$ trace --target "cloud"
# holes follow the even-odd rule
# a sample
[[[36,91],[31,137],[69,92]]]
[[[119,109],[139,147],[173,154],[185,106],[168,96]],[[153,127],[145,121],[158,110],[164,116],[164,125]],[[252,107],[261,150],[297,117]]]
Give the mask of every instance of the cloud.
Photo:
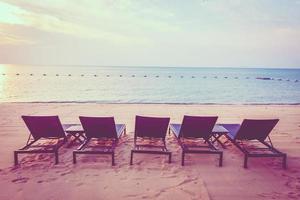
[[[41,28],[46,28],[40,25],[43,24],[48,25],[47,29],[52,28],[52,31],[65,31],[68,33],[72,33],[72,28],[74,33],[78,34],[78,28],[82,27],[82,29],[90,29],[89,32],[93,32],[97,29],[110,34],[121,35],[121,34],[126,35],[126,33],[143,32],[144,30],[155,31],[169,31],[176,30],[177,27],[170,25],[167,19],[171,18],[172,14],[162,10],[157,10],[157,6],[148,7],[149,3],[145,4],[141,4],[136,1],[122,0],[124,1],[88,1],[83,4],[78,1],[62,1],[58,3],[51,1],[39,1],[7,0],[5,1],[27,12],[26,13],[20,14],[19,17],[25,19],[27,24],[37,26],[41,26]]]
[[[299,52],[300,14],[298,1],[294,0],[287,1],[281,0],[276,1],[268,0],[263,1],[257,0],[250,1],[238,0],[191,0],[187,2],[179,0],[104,0],[100,1],[66,0],[4,0],[0,1],[0,43],[0,52],[5,53],[6,57],[0,57],[0,62],[26,62],[30,64],[30,60],[35,63],[83,63],[125,65],[184,65],[184,63],[191,65],[225,65],[239,65],[247,62],[262,63],[261,65],[287,63],[291,65],[299,65],[299,59],[295,59]],[[279,61],[279,56],[284,54],[285,58]]]
[[[0,44],[9,45],[26,45],[30,44],[28,45],[35,43],[31,41],[26,38],[20,37],[13,35],[8,35],[4,33],[1,33],[0,31]]]

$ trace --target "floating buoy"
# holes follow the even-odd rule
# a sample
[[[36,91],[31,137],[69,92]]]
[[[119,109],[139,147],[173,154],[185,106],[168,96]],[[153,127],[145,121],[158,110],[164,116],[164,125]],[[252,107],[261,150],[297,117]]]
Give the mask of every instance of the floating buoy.
[[[282,79],[277,79],[278,81],[282,81]]]
[[[135,75],[132,75],[132,77],[135,77]]]
[[[1,75],[5,76],[7,74],[4,73]]]
[[[144,77],[147,77],[147,75],[144,75]]]
[[[21,74],[18,73],[15,75],[19,76]]]
[[[110,77],[110,75],[106,75],[106,77]]]
[[[249,77],[246,77],[246,79],[249,79]]]
[[[226,79],[229,78],[225,76],[224,78]]]
[[[158,76],[157,74],[156,78],[160,77]]]
[[[290,81],[288,78],[286,81]]]
[[[85,74],[81,74],[81,77],[85,76],[83,75]]]
[[[256,77],[256,79],[263,80],[271,80],[271,78],[267,77]]]
[[[73,76],[70,74],[68,74],[68,76]]]
[[[219,77],[216,76],[213,78],[217,79]]]
[[[184,76],[181,76],[181,78],[184,78]]]
[[[205,76],[203,76],[203,78],[208,78]]]
[[[168,78],[171,78],[171,76],[168,76]]]
[[[46,74],[43,74],[43,76],[46,76]]]
[[[97,77],[96,73],[94,76],[95,77]]]
[[[56,76],[59,76],[59,74],[56,74]]]
[[[238,79],[238,77],[234,77],[234,79]]]
[[[298,80],[295,80],[295,82],[298,82]]]
[[[33,76],[32,72],[30,75],[31,76]]]
[[[192,78],[195,78],[195,76],[192,76]]]
[[[119,76],[122,77],[122,75]]]

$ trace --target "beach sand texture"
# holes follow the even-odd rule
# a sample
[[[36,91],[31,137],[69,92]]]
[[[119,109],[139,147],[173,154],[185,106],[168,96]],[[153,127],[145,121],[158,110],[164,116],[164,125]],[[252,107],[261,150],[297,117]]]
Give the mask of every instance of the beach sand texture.
[[[0,199],[173,199],[211,199],[215,200],[238,199],[248,200],[253,199],[300,199],[300,106],[296,105],[178,105],[156,104],[105,104],[83,103],[1,103],[0,108],[0,137],[2,143],[0,147]],[[281,169],[281,159],[275,158],[250,158],[248,170],[243,168],[243,156],[236,147],[229,143],[224,150],[224,160],[223,167],[218,167],[217,156],[196,154],[186,155],[186,166],[182,167],[180,163],[181,155],[181,150],[173,136],[167,136],[167,146],[172,153],[172,163],[168,165],[167,156],[135,154],[134,159],[134,165],[129,165],[130,150],[133,145],[133,135],[135,115],[163,116],[170,116],[172,123],[181,123],[184,114],[191,115],[219,115],[218,123],[239,123],[245,118],[280,118],[279,122],[271,134],[275,147],[288,154],[288,170]],[[79,123],[78,116],[114,116],[117,123],[125,123],[127,127],[127,134],[120,142],[116,150],[116,166],[112,167],[110,156],[103,155],[95,156],[79,155],[77,165],[72,164],[72,150],[78,147],[78,143],[71,147],[64,146],[60,150],[60,164],[54,165],[54,156],[42,154],[20,155],[20,167],[13,167],[13,151],[23,146],[28,138],[28,131],[20,116],[22,115],[58,115],[63,123]]]

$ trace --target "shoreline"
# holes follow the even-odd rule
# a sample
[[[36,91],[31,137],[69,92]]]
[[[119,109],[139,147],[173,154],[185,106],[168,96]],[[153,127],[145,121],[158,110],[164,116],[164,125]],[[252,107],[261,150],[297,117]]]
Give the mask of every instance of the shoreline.
[[[300,102],[298,103],[167,103],[169,102],[160,103],[148,102],[150,103],[144,102],[139,103],[137,102],[119,102],[121,103],[115,102],[110,102],[90,101],[33,101],[31,102],[0,102],[0,104],[95,104],[100,105],[98,104],[109,105],[158,105],[200,105],[198,106],[205,105],[211,105],[230,106],[299,106]]]

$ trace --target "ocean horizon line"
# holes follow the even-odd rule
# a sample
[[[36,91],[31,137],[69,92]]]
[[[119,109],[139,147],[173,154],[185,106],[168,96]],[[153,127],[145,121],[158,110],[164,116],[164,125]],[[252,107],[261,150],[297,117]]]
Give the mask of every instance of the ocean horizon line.
[[[21,64],[5,63],[1,63],[0,65],[9,65],[39,67],[95,67],[104,68],[108,67],[117,68],[184,68],[188,69],[190,68],[194,69],[196,68],[205,69],[209,69],[211,68],[216,69],[220,68],[221,69],[271,69],[292,70],[300,70],[300,66],[298,67],[293,67],[273,66],[268,67],[266,66],[249,66],[245,65],[237,66],[188,66],[190,65],[182,66],[175,66],[169,65],[171,66],[161,65],[111,65],[107,65],[87,64]]]

